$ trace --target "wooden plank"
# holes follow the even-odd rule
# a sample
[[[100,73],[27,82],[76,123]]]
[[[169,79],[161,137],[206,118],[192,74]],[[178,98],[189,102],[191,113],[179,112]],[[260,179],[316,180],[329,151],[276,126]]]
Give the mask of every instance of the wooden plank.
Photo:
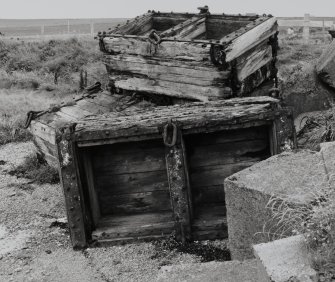
[[[168,81],[184,82],[196,85],[214,85],[221,86],[229,79],[230,73],[229,71],[221,71],[211,63],[207,64],[190,64],[189,62],[174,60],[162,60],[154,58],[145,58],[141,56],[124,55],[104,55],[104,62],[106,65],[109,73],[121,73],[129,74],[129,73],[142,75],[147,77],[160,79]]]
[[[266,65],[272,61],[272,47],[265,41],[258,45],[252,49],[245,53],[237,59],[237,74],[239,81],[242,81],[252,74],[259,70],[262,66]]]
[[[162,41],[159,45],[155,46],[150,43],[146,37],[108,37],[103,39],[107,50],[114,54],[118,54],[139,55],[147,57],[153,57],[178,60],[193,61],[203,62],[210,61],[210,51],[211,45],[209,42],[205,43],[189,42],[167,41]]]
[[[193,146],[189,149],[188,156],[189,159],[192,164],[192,168],[207,166],[212,166],[234,164],[240,162],[259,161],[265,158],[269,155],[269,143],[268,139],[261,139],[259,140],[246,140],[233,143],[221,144],[216,144],[204,146]]]
[[[75,119],[80,119],[87,116],[92,115],[92,113],[88,111],[83,109],[76,105],[73,106],[63,107],[62,107],[59,112],[66,114],[70,116]]]
[[[194,146],[204,146],[216,144],[225,144],[234,142],[238,142],[248,140],[253,140],[268,139],[268,126],[262,126],[260,127],[256,127],[225,131],[208,133],[204,134],[191,135],[185,136],[185,141],[188,145],[190,143]]]
[[[226,62],[230,62],[236,59],[249,50],[256,46],[261,42],[270,38],[270,36],[274,35],[277,31],[278,26],[276,18],[270,18],[261,24],[257,26],[251,30],[245,33],[234,40],[229,45],[225,50],[226,54]],[[222,43],[225,39],[222,39]]]
[[[165,154],[164,152],[164,148],[159,148],[155,147],[135,150],[135,148],[130,148],[131,144],[127,143],[126,146],[122,144],[118,144],[108,148],[105,147],[101,150],[96,151],[93,158],[94,168],[98,175],[115,174],[126,174],[148,172],[161,171],[166,169],[166,165],[164,159]],[[128,146],[129,150],[126,150]],[[141,146],[142,148],[145,146]]]
[[[54,157],[57,157],[57,148],[56,144],[52,144],[45,140],[41,138],[36,135],[35,135],[33,140],[35,145],[36,145],[39,150],[45,154],[50,155]]]
[[[219,88],[211,86],[201,86],[189,84],[166,81],[153,79],[139,78],[129,76],[125,78],[121,79],[116,79],[115,86],[119,88],[134,91],[141,91],[154,94],[168,95],[169,96],[179,98],[187,98],[192,100],[201,101],[205,102],[214,99],[220,99],[231,97],[232,93],[230,88]]]
[[[191,187],[208,186],[221,185],[224,183],[224,179],[229,176],[244,169],[249,167],[258,162],[257,160],[253,161],[243,162],[228,165],[210,166],[198,168],[191,168],[190,174],[191,182]]]
[[[118,174],[100,174],[96,175],[96,183],[99,190],[102,194],[111,193],[115,195],[120,195],[125,194],[146,192],[161,191],[168,191],[167,177],[165,169],[161,171],[145,172],[140,173]]]
[[[183,142],[181,133],[178,129],[172,134],[177,134],[176,139],[176,143],[172,146],[166,148],[166,163],[168,178],[171,202],[174,215],[174,219],[176,224],[176,237],[183,242],[191,239],[191,223],[189,198],[188,191],[189,193],[188,184],[188,179],[185,172],[185,158],[183,154],[184,152],[181,143]]]
[[[198,206],[212,204],[225,203],[225,196],[223,183],[222,185],[206,186],[199,186],[201,187],[192,186],[192,193],[194,204],[194,206]]]
[[[37,136],[42,139],[45,140],[51,144],[56,144],[55,135],[56,135],[55,132],[54,128],[51,127],[38,121],[39,120],[33,120],[30,125],[29,130],[34,136]]]
[[[144,33],[152,29],[152,23],[153,25],[152,18],[153,17],[152,13],[148,13],[138,17],[137,17],[131,20],[128,20],[123,24],[114,28],[110,33],[117,34],[128,34],[135,35]]]
[[[56,136],[58,151],[60,176],[65,198],[66,209],[72,245],[75,248],[83,248],[87,246],[86,225],[83,212],[84,208],[84,203],[82,193],[81,181],[76,168],[78,161],[74,152],[74,144],[71,140],[72,126],[63,130],[58,130]]]
[[[185,39],[193,39],[198,37],[206,32],[206,17],[204,16],[195,16],[165,31],[160,34],[161,37],[172,37],[178,39],[182,38]]]
[[[118,216],[113,216],[103,217],[100,221],[97,230],[92,233],[92,238],[97,240],[129,238],[130,237],[136,238],[149,236],[152,235],[169,235],[172,233],[174,226],[173,217],[171,212],[162,212],[160,213],[149,213],[136,215]]]
[[[101,215],[98,197],[96,189],[95,178],[93,171],[91,154],[86,152],[81,153],[83,164],[84,170],[84,174],[86,178],[86,182],[89,198],[90,207],[91,215],[94,226],[94,228],[97,226],[100,219]]]
[[[100,206],[100,210],[102,215],[119,214],[130,214],[166,211],[171,211],[170,198],[169,191],[157,191],[137,193],[116,195],[110,193],[110,191],[102,191],[98,190],[98,194]]]
[[[203,131],[208,132],[218,131],[235,127],[243,128],[243,126],[250,127],[257,126],[264,124],[273,120],[275,115],[280,114],[280,110],[275,110],[277,100],[269,98],[265,98],[257,98],[242,100],[242,104],[233,99],[227,103],[236,106],[224,106],[225,102],[201,104],[194,103],[190,105],[183,105],[167,107],[160,107],[146,111],[138,111],[136,115],[126,116],[117,116],[108,114],[97,117],[88,117],[84,120],[78,122],[77,129],[76,140],[80,142],[86,140],[92,141],[97,140],[112,139],[124,137],[151,136],[152,139],[159,137],[162,129],[169,118],[178,121],[178,125],[182,128],[184,133],[189,134]],[[243,105],[244,102],[251,101],[258,101],[269,99],[267,103],[262,104],[255,103]]]
[[[95,240],[118,239],[130,238],[139,239],[142,237],[153,236],[171,235],[173,232],[174,223],[172,220],[171,222],[157,223],[148,223],[142,226],[135,226],[137,227],[131,226],[121,227],[105,228],[101,229],[99,228],[92,233],[92,239]]]

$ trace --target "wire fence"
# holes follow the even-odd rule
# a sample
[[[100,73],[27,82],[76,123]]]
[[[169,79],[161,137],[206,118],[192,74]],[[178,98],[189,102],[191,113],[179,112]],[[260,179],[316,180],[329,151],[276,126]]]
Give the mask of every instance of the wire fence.
[[[104,22],[106,23],[94,23],[74,24],[52,25],[46,25],[24,26],[0,26],[0,31],[4,36],[9,37],[37,36],[50,35],[90,35],[94,36],[98,31],[103,31],[115,27],[118,23]]]

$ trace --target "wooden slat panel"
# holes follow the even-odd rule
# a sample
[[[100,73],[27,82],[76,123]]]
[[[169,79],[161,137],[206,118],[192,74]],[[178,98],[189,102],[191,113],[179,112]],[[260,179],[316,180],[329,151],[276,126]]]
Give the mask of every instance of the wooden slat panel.
[[[141,91],[154,94],[168,95],[169,96],[179,98],[186,98],[199,101],[208,101],[212,99],[226,98],[231,97],[231,88],[222,88],[207,86],[200,86],[189,84],[179,83],[160,80],[140,78],[132,77],[130,76],[116,81],[115,84],[116,87],[123,89],[135,91]]]
[[[48,125],[42,123],[37,120],[36,121],[32,121],[30,126],[29,129],[30,131],[33,135],[45,140],[51,144],[57,145],[56,144],[55,136],[56,136],[54,128],[53,128]]]
[[[72,106],[64,107],[62,107],[59,112],[66,114],[70,116],[75,119],[80,119],[87,116],[92,115],[92,113],[83,109],[76,105]]]
[[[111,193],[116,195],[123,194],[138,193],[142,192],[163,191],[168,191],[168,187],[167,180],[166,169],[161,171],[147,172],[138,173],[120,174],[111,174],[97,175],[96,181],[100,194]]]
[[[105,191],[102,193],[99,191],[100,210],[102,215],[115,214],[131,214],[152,212],[169,211],[171,210],[170,195],[168,191],[158,191],[138,193],[119,195],[114,195]]]
[[[262,160],[267,154],[269,150],[269,141],[266,139],[259,140],[252,140],[240,141],[235,143],[219,144],[203,146],[197,146],[192,148],[188,153],[190,162],[192,163],[192,168],[198,167],[209,166],[215,166],[222,165],[233,164],[241,162],[258,161]]]
[[[261,42],[268,39],[271,36],[277,32],[278,25],[276,18],[271,18],[240,36],[236,39],[225,49],[226,53],[226,57],[227,63],[239,57],[249,50],[256,46]]]
[[[203,167],[195,169],[196,168],[191,168],[191,187],[204,186],[208,186],[221,185],[224,183],[224,179],[229,176],[244,169],[249,167],[258,161],[250,161],[248,162],[242,162],[235,164],[228,165],[212,166]]]
[[[145,58],[140,56],[122,55],[106,55],[104,58],[105,63],[110,74],[116,73],[125,74],[130,73],[142,75],[147,77],[170,81],[180,82],[198,85],[213,85],[222,86],[229,77],[231,73],[228,71],[221,71],[211,64],[207,65],[203,64],[193,66],[186,62],[175,60],[177,61],[158,60],[154,58]]]
[[[262,127],[256,127],[234,130],[225,131],[221,132],[216,132],[204,134],[192,135],[185,137],[186,142],[191,142],[193,146],[203,146],[217,144],[224,144],[248,140],[252,140],[267,139],[268,137],[268,131],[267,133],[268,127],[264,126]]]
[[[215,185],[213,186],[199,186],[201,187],[192,186],[192,193],[194,204],[194,206],[198,206],[214,204],[225,203],[225,199],[224,186],[222,185]]]
[[[272,48],[266,41],[258,45],[238,58],[237,63],[238,78],[241,82],[242,81],[252,74],[258,70],[263,66],[268,64],[272,59]]]
[[[140,237],[144,237],[152,235],[158,235],[171,234],[174,228],[174,224],[171,212],[163,212],[161,213],[153,213],[137,215],[117,216],[106,217],[101,219],[97,230],[92,233],[92,238],[98,240],[112,239],[123,238],[127,238],[132,237],[136,239]]]

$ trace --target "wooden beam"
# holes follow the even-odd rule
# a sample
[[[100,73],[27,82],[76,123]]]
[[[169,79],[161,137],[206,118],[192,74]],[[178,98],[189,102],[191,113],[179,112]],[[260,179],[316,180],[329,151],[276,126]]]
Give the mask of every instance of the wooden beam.
[[[200,16],[196,16],[183,22],[161,33],[160,36],[163,38],[170,37],[178,39],[193,39],[198,37],[206,32],[206,16],[198,17]]]
[[[68,127],[57,130],[56,139],[58,151],[59,163],[59,169],[60,177],[64,193],[66,208],[71,240],[73,248],[83,248],[87,246],[87,241],[86,226],[84,216],[85,209],[80,177],[78,167],[75,145],[73,141],[72,134],[74,130],[74,126],[70,126]]]
[[[174,215],[176,235],[177,239],[182,241],[183,243],[187,241],[191,240],[191,211],[190,200],[191,198],[189,194],[190,189],[186,172],[186,168],[184,152],[182,143],[183,143],[181,132],[177,129],[173,134],[177,134],[175,144],[172,146],[166,146],[166,163],[168,178],[171,202],[172,207]],[[165,138],[169,138],[166,135]],[[172,140],[175,137],[171,137]]]
[[[226,57],[226,62],[230,62],[236,59],[246,52],[259,44],[263,41],[266,40],[276,33],[278,28],[277,19],[275,18],[270,18],[259,24],[247,32],[239,36],[231,41],[231,37],[235,36],[232,34],[221,39],[222,44],[228,43],[228,45],[225,49]]]

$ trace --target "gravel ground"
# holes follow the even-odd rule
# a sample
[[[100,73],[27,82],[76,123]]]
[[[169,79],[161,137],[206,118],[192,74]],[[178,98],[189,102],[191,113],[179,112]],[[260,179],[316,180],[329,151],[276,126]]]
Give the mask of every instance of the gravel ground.
[[[154,243],[142,243],[100,248],[90,248],[84,251],[73,251],[70,245],[68,229],[59,226],[51,227],[53,222],[66,216],[62,192],[60,185],[36,185],[30,180],[9,175],[8,171],[23,162],[24,158],[34,150],[33,143],[12,143],[0,147],[0,281],[114,281],[156,281],[162,267],[190,263],[198,263],[202,260],[200,256],[183,253],[173,250],[162,252]]]

